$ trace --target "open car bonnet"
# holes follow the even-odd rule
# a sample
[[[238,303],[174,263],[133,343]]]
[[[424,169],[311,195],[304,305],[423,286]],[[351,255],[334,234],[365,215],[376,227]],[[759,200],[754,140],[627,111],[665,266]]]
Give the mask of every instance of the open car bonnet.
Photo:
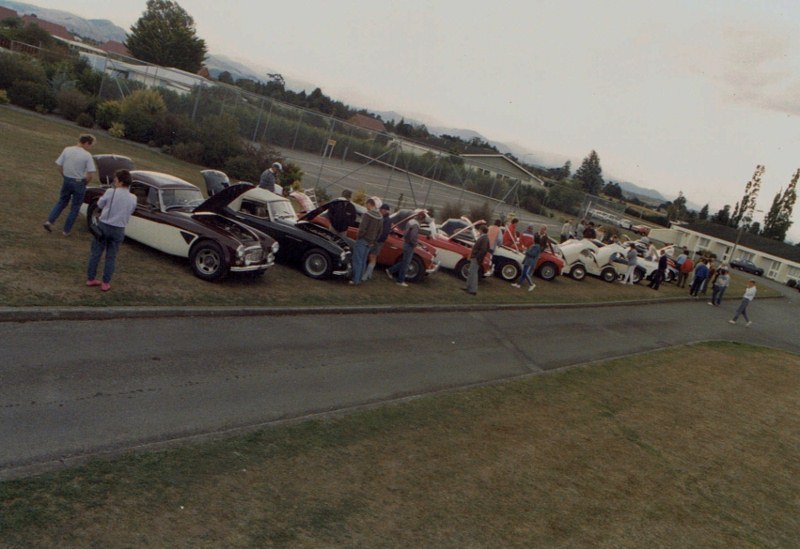
[[[244,193],[254,188],[254,186],[248,183],[240,183],[226,188],[209,198],[193,210],[193,213],[211,212],[212,213],[220,213],[232,202]]]

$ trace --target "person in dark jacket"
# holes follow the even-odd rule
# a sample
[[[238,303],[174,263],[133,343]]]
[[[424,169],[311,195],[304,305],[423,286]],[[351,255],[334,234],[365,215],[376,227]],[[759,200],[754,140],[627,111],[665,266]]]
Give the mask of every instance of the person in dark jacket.
[[[400,286],[407,287],[405,280],[406,274],[414,254],[414,250],[417,245],[420,226],[419,222],[425,219],[426,215],[425,211],[419,211],[415,217],[408,221],[405,231],[403,241],[403,255],[401,261],[392,266],[386,270],[388,276],[396,282]]]
[[[649,287],[655,290],[658,290],[662,281],[664,280],[666,274],[666,270],[668,265],[668,259],[665,251],[661,249],[660,256],[658,262],[658,267],[656,271],[652,276],[651,281],[648,286]]]
[[[470,266],[467,281],[467,285],[463,290],[472,295],[477,295],[478,282],[484,257],[489,250],[490,245],[488,237],[488,227],[484,224],[479,227],[480,235],[473,246],[470,255]]]
[[[367,258],[369,250],[373,247],[381,233],[383,224],[380,215],[376,210],[376,202],[371,198],[366,201],[367,210],[363,215],[358,229],[357,238],[354,246],[352,260],[352,277],[351,284],[358,285],[360,284],[366,268]]]
[[[328,216],[333,230],[342,237],[346,237],[347,228],[355,225],[357,214],[355,207],[351,201],[352,194],[350,190],[346,189],[342,191],[341,198],[333,201],[328,208]]]
[[[391,207],[384,202],[379,208],[383,223],[382,230],[374,246],[370,249],[368,257],[368,263],[362,280],[366,281],[371,279],[377,260],[377,258],[390,233],[392,224],[389,215],[390,215]]]

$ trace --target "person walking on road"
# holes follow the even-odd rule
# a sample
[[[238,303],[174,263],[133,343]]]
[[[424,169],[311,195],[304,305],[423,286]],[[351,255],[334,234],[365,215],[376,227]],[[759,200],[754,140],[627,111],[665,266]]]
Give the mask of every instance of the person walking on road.
[[[46,231],[51,232],[53,224],[71,201],[70,210],[65,221],[62,234],[68,237],[79,213],[84,197],[87,185],[92,179],[93,174],[97,171],[93,158],[89,152],[95,141],[95,137],[89,134],[80,135],[77,145],[65,147],[55,162],[62,177],[62,184],[58,201],[54,206],[43,226]]]
[[[419,211],[415,217],[408,221],[403,238],[403,255],[401,261],[392,266],[386,270],[388,277],[402,287],[407,287],[405,280],[408,268],[414,255],[414,250],[417,245],[420,226],[419,221],[425,220],[426,214],[424,211]]]
[[[739,316],[743,316],[746,322],[746,326],[750,326],[752,323],[747,314],[747,308],[756,296],[756,280],[750,279],[747,284],[747,287],[745,291],[741,302],[733,318],[728,322],[735,325]]]
[[[481,267],[484,258],[489,249],[488,227],[484,224],[478,229],[480,234],[472,248],[470,255],[470,267],[466,287],[461,289],[472,295],[477,295],[478,283],[481,271]]]
[[[115,262],[119,247],[124,239],[125,229],[137,204],[136,196],[130,193],[129,189],[132,182],[131,173],[127,170],[117,170],[112,188],[107,190],[99,200],[97,204],[101,211],[98,224],[102,237],[92,239],[91,249],[87,269],[87,279],[86,286],[91,287],[100,286],[101,291],[105,292],[110,290],[110,284],[115,268]],[[96,279],[100,258],[105,252],[105,260],[102,281]]]

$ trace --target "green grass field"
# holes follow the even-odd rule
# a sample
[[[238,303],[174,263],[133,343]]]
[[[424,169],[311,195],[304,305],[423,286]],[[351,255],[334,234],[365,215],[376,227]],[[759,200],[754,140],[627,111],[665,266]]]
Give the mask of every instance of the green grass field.
[[[4,222],[0,228],[4,249],[0,273],[0,303],[11,306],[126,306],[130,305],[165,306],[187,305],[204,306],[314,306],[477,303],[580,303],[687,297],[688,292],[665,284],[658,293],[642,286],[632,287],[606,283],[590,278],[580,283],[562,276],[553,283],[541,282],[533,293],[515,289],[499,279],[492,279],[483,284],[477,297],[471,297],[458,290],[463,284],[448,272],[443,271],[407,289],[398,288],[378,273],[377,279],[358,288],[351,288],[342,280],[312,281],[292,267],[276,266],[262,278],[233,276],[219,284],[204,283],[192,275],[187,261],[171,257],[130,242],[125,243],[120,252],[112,291],[106,294],[84,287],[85,271],[91,239],[83,218],[79,218],[72,235],[65,239],[59,231],[67,212],[62,214],[53,233],[46,233],[41,226],[58,195],[60,180],[54,162],[63,147],[75,143],[82,129],[55,117],[46,117],[8,107],[0,107],[0,213]],[[94,154],[113,153],[132,157],[138,168],[162,171],[173,174],[202,187],[201,167],[179,161],[154,149],[111,137],[97,130],[98,142],[93,149]],[[744,286],[741,277],[735,277],[727,296],[731,298],[740,296]],[[769,295],[769,291],[759,291],[760,298]]]
[[[800,356],[733,343],[708,343],[621,359],[527,379],[422,398],[344,416],[296,423],[222,441],[92,463],[75,469],[0,484],[0,547],[716,547],[796,547],[800,531]]]

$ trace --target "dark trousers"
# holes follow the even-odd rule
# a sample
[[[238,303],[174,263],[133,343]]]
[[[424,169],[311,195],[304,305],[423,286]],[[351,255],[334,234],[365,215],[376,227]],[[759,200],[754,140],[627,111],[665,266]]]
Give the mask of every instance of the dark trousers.
[[[661,284],[664,279],[665,274],[664,270],[658,269],[653,275],[650,283],[648,286],[653,289],[658,290]]]

